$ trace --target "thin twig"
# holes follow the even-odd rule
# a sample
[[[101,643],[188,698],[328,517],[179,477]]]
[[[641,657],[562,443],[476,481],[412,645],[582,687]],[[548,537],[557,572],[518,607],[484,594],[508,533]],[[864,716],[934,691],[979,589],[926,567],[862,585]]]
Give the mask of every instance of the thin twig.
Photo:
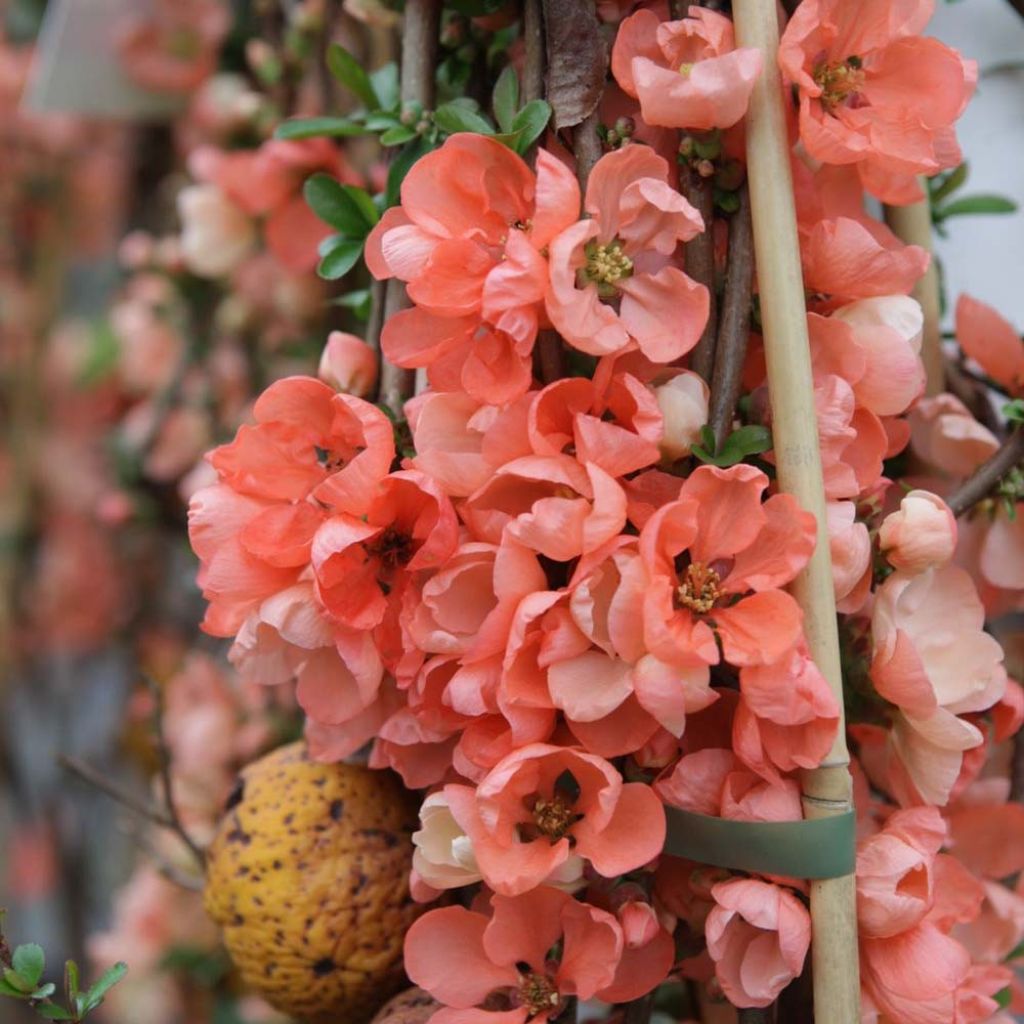
[[[541,0],[523,0],[522,28],[525,51],[525,58],[523,76],[523,95],[524,103],[544,98],[545,42],[543,16]]]
[[[765,1008],[751,1008],[739,1009],[737,1014],[738,1024],[771,1024],[772,1018],[771,1007]]]
[[[167,880],[180,887],[193,892],[202,892],[204,888],[203,877],[188,874],[166,859],[145,834],[136,828],[126,830],[132,839],[152,862],[159,873]]]
[[[151,806],[130,792],[112,782],[90,765],[76,758],[66,755],[60,755],[57,760],[63,767],[82,780],[110,797],[136,815],[160,827],[173,830],[175,826],[170,816]]]
[[[550,330],[539,331],[537,340],[535,369],[543,383],[547,384],[560,379],[566,375],[566,352],[561,339],[557,332]]]
[[[439,38],[441,0],[411,0],[406,4],[402,40],[401,73],[401,99],[403,103],[419,103],[425,110],[433,107],[435,95],[435,69]],[[415,385],[415,375],[413,371],[395,366],[386,359],[382,359],[378,400],[387,406],[398,419],[402,417],[405,400],[412,395]],[[383,308],[384,323],[395,313],[408,307],[409,303],[404,284],[396,279],[391,279],[387,283]]]
[[[988,496],[1000,481],[1012,470],[1024,462],[1024,429],[1018,428],[1007,438],[993,456],[984,463],[946,500],[955,517],[962,515]]]
[[[601,124],[599,111],[595,110],[573,129],[573,149],[576,161],[577,176],[582,191],[585,192],[589,176],[594,166],[603,154],[602,142],[598,130]]]
[[[714,371],[711,387],[709,421],[719,448],[730,432],[741,387],[741,379],[749,335],[754,266],[753,239],[748,188],[744,183],[739,192],[740,205],[730,221],[726,280],[715,352]]]
[[[205,869],[206,858],[205,851],[194,840],[183,823],[174,798],[172,771],[172,755],[167,741],[164,720],[165,703],[163,689],[156,681],[147,676],[145,681],[152,694],[155,702],[153,719],[158,751],[160,785],[171,830],[178,836],[194,857],[201,870]]]
[[[684,166],[680,170],[680,185],[683,195],[699,212],[704,222],[704,231],[688,242],[684,243],[685,270],[688,276],[708,289],[709,297],[709,310],[708,319],[701,337],[689,356],[689,367],[706,381],[710,380],[714,364],[714,354],[717,329],[717,301],[715,285],[714,222],[714,205],[713,186],[710,179],[701,177],[695,170]]]
[[[1020,729],[1014,736],[1013,741],[1010,800],[1019,803],[1024,801],[1024,729]]]
[[[975,418],[990,430],[998,435],[1003,432],[1003,424],[994,408],[987,385],[979,381],[963,366],[947,358],[945,362],[944,382],[948,390],[961,400]]]
[[[1012,8],[1022,17],[1024,17],[1024,0],[1008,0]]]

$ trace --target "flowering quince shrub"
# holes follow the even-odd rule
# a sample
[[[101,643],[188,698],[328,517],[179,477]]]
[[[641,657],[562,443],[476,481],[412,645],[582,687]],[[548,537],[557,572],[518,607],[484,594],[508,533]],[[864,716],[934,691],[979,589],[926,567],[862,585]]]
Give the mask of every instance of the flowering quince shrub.
[[[405,973],[438,1004],[433,1024],[568,1022],[581,1001],[620,1005],[685,988],[742,1008],[770,1007],[809,967],[811,923],[807,880],[691,863],[664,851],[676,810],[749,824],[801,821],[801,776],[827,762],[843,725],[851,749],[858,836],[855,883],[865,1024],[1005,1023],[1024,1001],[1012,964],[1024,939],[1024,809],[1010,800],[1009,743],[1024,719],[1020,649],[1004,616],[1024,609],[1024,481],[1011,460],[979,490],[987,461],[1021,444],[1024,348],[1018,328],[976,297],[953,297],[958,355],[942,390],[925,372],[929,327],[913,292],[931,258],[869,213],[868,197],[897,206],[923,197],[917,180],[961,165],[954,125],[975,88],[976,65],[926,34],[929,0],[802,0],[784,26],[778,54],[737,46],[731,18],[706,8],[612,0],[572,6],[571,46],[549,25],[546,96],[534,97],[537,53],[513,4],[445,5],[439,36],[413,47],[436,86],[410,100],[415,70],[360,59],[359,38],[395,32],[395,5],[348,0],[336,26],[326,4],[294,3],[259,38],[214,0],[189,0],[126,21],[117,52],[131,80],[185,97],[174,131],[173,230],[126,235],[103,359],[67,324],[44,367],[55,406],[39,488],[46,521],[25,607],[73,648],[112,634],[127,596],[153,589],[153,574],[108,571],[120,534],[186,511],[207,635],[223,641],[232,672],[194,653],[166,684],[165,730],[180,818],[200,846],[211,836],[234,773],[292,723],[317,761],[360,760],[398,775],[420,804],[408,887],[424,911],[405,936]],[[777,480],[768,379],[753,258],[744,242],[747,104],[770,59],[785,79],[798,233],[827,515],[822,527]],[[188,1003],[161,964],[189,945],[216,957],[214,935],[154,865],[182,867],[160,841],[119,898],[112,926],[90,942],[98,962],[127,959],[135,973],[110,1001],[116,1020],[177,1021]],[[793,586],[820,543],[830,550],[845,682],[843,704],[814,660]],[[588,111],[555,72],[591,61],[596,71]],[[103,430],[118,423],[118,464],[98,456]],[[405,0],[404,33],[423,30],[420,0]],[[738,318],[729,298],[743,277],[756,283]],[[101,381],[86,402],[72,383],[91,372]]]

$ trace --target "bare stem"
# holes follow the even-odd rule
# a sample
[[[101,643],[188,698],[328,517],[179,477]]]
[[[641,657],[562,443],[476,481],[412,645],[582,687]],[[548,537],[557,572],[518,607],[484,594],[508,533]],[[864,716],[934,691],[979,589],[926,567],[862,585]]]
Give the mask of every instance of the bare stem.
[[[595,165],[602,155],[602,144],[598,129],[600,125],[600,111],[596,110],[589,115],[573,130],[573,148],[577,166],[577,176],[582,191],[585,192],[590,173]]]
[[[543,98],[544,90],[545,58],[545,42],[543,16],[541,0],[523,0],[523,35],[525,50],[525,57],[523,79],[523,100],[529,102]]]
[[[58,761],[63,767],[82,780],[107,795],[137,816],[159,827],[174,830],[174,824],[169,815],[143,801],[130,792],[112,782],[97,770],[87,763],[67,755],[60,755]]]
[[[624,1024],[649,1024],[653,1008],[654,993],[652,992],[625,1005],[622,1020]]]
[[[566,372],[566,353],[561,339],[557,332],[546,329],[538,334],[536,353],[537,357],[535,368],[542,382],[546,384],[562,378]]]
[[[682,167],[680,171],[680,187],[685,197],[699,212],[704,222],[705,227],[703,232],[684,244],[685,267],[687,275],[708,289],[709,295],[709,315],[703,333],[691,353],[689,361],[690,368],[706,381],[710,380],[714,366],[717,325],[717,303],[715,285],[715,264],[713,231],[714,209],[713,187],[710,179],[703,178],[693,169]]]
[[[726,280],[716,346],[710,399],[709,420],[719,448],[730,431],[741,387],[741,377],[748,343],[754,267],[753,237],[748,188],[743,184],[739,193],[740,206],[730,221]]]
[[[1018,428],[1007,438],[993,456],[984,463],[946,500],[954,515],[961,516],[990,494],[1002,478],[1024,461],[1024,429]]]
[[[170,822],[169,826],[191,853],[201,870],[205,870],[206,858],[205,852],[194,840],[183,823],[174,797],[172,771],[172,755],[167,741],[164,723],[165,701],[162,687],[153,679],[146,677],[146,683],[154,698],[154,730],[156,737],[158,750],[160,783],[167,816]]]
[[[401,99],[403,103],[420,103],[426,110],[433,107],[435,95],[435,72],[439,35],[441,0],[411,0],[406,4],[402,41],[401,66]],[[405,400],[413,394],[416,376],[413,371],[394,366],[387,359],[382,359],[378,399],[389,408],[396,417],[401,417]],[[400,281],[393,279],[387,283],[383,307],[383,322],[409,304],[404,285]]]
[[[740,1009],[737,1014],[738,1024],[771,1024],[773,1017],[770,1006],[766,1008],[752,1008]]]

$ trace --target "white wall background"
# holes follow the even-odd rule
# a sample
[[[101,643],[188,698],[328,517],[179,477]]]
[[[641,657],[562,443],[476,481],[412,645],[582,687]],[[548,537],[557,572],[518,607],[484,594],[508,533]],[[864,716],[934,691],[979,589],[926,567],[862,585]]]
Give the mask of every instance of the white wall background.
[[[1006,0],[936,0],[936,12],[929,31],[979,64],[979,88],[957,127],[963,153],[970,166],[969,180],[958,195],[980,192],[995,192],[1016,200],[1020,209],[1013,215],[956,217],[947,222],[948,239],[936,238],[936,249],[944,266],[950,308],[962,291],[994,306],[1020,330],[1024,332],[1024,20]]]

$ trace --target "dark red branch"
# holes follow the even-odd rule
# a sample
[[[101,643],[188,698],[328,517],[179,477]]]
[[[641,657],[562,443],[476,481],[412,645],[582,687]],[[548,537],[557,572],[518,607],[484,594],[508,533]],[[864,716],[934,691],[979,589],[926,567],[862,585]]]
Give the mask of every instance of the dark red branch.
[[[1024,462],[1024,429],[1018,428],[1008,437],[994,455],[979,467],[946,501],[956,517],[962,515],[988,496],[1009,472]]]

